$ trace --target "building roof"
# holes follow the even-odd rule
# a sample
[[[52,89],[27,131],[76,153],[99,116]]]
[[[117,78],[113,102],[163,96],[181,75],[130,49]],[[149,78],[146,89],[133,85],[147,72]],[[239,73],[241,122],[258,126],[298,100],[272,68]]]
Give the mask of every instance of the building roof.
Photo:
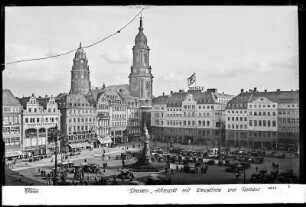
[[[20,102],[24,109],[26,109],[26,106],[30,99],[30,97],[22,97],[24,98],[19,98],[19,102]]]
[[[155,104],[162,104],[160,105],[164,104],[168,104],[167,103],[169,96],[167,95],[165,96],[159,96],[152,99],[152,103]]]
[[[55,100],[59,103],[59,107],[64,107],[62,106],[68,107],[70,103],[75,103],[86,104],[89,106],[95,105],[94,104],[91,97],[90,99],[89,94],[87,97],[87,95],[71,94],[65,94],[65,95],[60,98],[62,99],[59,99]]]
[[[8,89],[4,89],[3,91],[2,89],[2,102],[3,106],[21,106],[21,104],[18,99],[18,98],[15,97],[12,92]]]
[[[253,94],[253,92],[243,92],[245,93],[240,93],[240,94],[232,98],[227,104],[226,109],[247,109],[247,104],[249,101]]]
[[[121,93],[128,93],[129,95],[129,84],[123,84],[119,85],[111,85],[106,87],[105,89],[108,90],[115,90],[119,92],[121,91]]]
[[[261,92],[252,90],[252,91],[241,93],[230,100],[227,105],[226,109],[234,109],[232,108],[239,109],[247,109],[247,103],[253,102],[255,100],[261,97],[264,97],[273,102],[275,102],[281,104],[294,103],[298,103],[299,101],[299,91],[279,91]]]
[[[269,92],[255,92],[250,100],[250,102],[260,97],[264,97],[268,99],[273,102],[282,103],[284,104],[289,103],[298,103],[299,101],[299,91],[273,91]]]

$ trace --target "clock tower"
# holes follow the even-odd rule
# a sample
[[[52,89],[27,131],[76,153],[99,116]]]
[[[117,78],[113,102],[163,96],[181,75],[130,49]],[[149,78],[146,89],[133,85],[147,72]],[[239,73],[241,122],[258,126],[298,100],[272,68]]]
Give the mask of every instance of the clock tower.
[[[70,94],[75,94],[86,95],[89,91],[90,93],[91,86],[90,77],[90,73],[88,64],[88,60],[86,56],[86,54],[80,43],[80,45],[75,54],[75,56],[73,60],[73,64],[71,74],[71,85]]]
[[[140,21],[139,32],[135,38],[135,44],[133,48],[133,64],[131,67],[131,71],[129,77],[129,86],[130,94],[133,96],[145,101],[151,101],[152,97],[152,84],[153,76],[151,72],[151,67],[149,64],[149,48],[147,45],[147,39],[143,32],[143,24],[142,17],[140,17]]]

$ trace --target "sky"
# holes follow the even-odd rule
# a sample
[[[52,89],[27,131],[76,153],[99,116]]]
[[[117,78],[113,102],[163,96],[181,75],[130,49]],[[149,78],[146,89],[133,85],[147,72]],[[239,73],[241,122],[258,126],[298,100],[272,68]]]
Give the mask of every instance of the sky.
[[[298,19],[296,6],[147,6],[142,15],[143,19],[144,33],[147,37],[150,50],[150,63],[153,75],[153,95],[157,96],[181,89],[187,90],[187,78],[196,72],[196,85],[206,88],[216,88],[219,92],[234,95],[240,94],[240,88],[246,90],[256,88],[260,91],[266,90],[273,91],[277,89],[286,90],[295,90],[299,88],[298,61]],[[140,10],[142,6],[72,6],[60,7],[51,6],[47,7],[5,7],[5,63],[24,59],[39,58],[57,54],[77,49],[80,43],[84,46],[89,45],[115,32],[136,15]],[[62,92],[68,93],[70,89],[71,73],[74,53],[56,58],[6,65],[3,74],[3,88],[9,88],[16,97],[28,96],[33,93],[38,96],[56,95]],[[139,17],[118,34],[99,44],[85,50],[88,60],[92,87],[102,87],[103,83],[109,85],[129,83],[128,77],[132,63],[132,49],[139,25]]]

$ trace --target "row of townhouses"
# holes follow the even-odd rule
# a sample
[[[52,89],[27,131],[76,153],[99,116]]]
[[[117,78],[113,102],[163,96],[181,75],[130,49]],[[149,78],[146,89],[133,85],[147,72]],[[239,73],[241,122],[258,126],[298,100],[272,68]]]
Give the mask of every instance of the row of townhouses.
[[[208,89],[204,91],[198,88],[191,88],[187,91],[171,92],[170,95],[164,95],[153,98],[152,103],[151,125],[154,137],[158,140],[163,140],[167,142],[177,142],[193,144],[204,144],[209,146],[244,147],[263,149],[274,149],[295,151],[298,149],[299,137],[299,91],[266,91],[260,92],[255,88],[246,92],[242,89],[239,95],[234,96],[221,93],[217,93],[217,89]]]

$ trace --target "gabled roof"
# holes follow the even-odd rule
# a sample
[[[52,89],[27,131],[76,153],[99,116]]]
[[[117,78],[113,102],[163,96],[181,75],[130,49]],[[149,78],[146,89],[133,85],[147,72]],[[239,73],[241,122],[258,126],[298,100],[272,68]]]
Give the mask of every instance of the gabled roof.
[[[26,109],[27,103],[29,102],[30,98],[31,97],[22,97],[24,98],[19,98],[19,102],[20,102],[24,109]]]
[[[21,103],[20,102],[13,94],[9,89],[5,89],[3,90],[2,91],[2,102],[3,106],[21,106]]]

